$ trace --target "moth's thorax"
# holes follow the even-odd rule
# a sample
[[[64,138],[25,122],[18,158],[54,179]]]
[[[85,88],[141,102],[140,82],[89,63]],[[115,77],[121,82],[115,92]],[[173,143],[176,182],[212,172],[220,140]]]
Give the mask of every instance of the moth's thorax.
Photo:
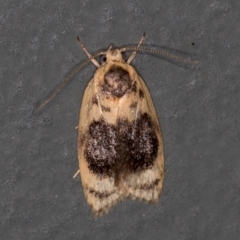
[[[121,98],[125,95],[136,91],[136,82],[133,78],[133,71],[135,72],[132,67],[128,64],[123,62],[108,62],[107,60],[107,63],[99,68],[94,77],[94,80],[96,85],[98,89],[97,91],[103,96],[117,98]]]
[[[107,52],[106,53],[106,58],[107,62],[117,61],[120,62],[124,62],[123,57],[122,59],[122,55],[119,49],[115,49],[110,46]]]

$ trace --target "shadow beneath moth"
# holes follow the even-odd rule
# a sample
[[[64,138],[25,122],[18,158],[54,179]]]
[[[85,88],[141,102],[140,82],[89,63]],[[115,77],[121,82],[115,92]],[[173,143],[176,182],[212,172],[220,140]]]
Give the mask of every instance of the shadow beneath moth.
[[[167,56],[174,59],[188,63],[196,63],[191,60],[186,60],[169,53],[140,46],[145,36],[144,33],[137,47],[128,47],[117,49],[110,46],[108,50],[92,56],[86,49],[78,37],[78,40],[82,48],[87,55],[89,59],[72,72],[64,81],[50,98],[49,98],[38,107],[38,111],[51,101],[80,69],[90,61],[98,68],[86,88],[82,100],[80,111],[78,130],[78,140],[77,147],[78,153],[79,169],[74,177],[80,174],[85,197],[93,212],[96,216],[100,216],[108,212],[111,207],[127,197],[134,199],[138,199],[152,203],[157,202],[161,193],[163,187],[164,173],[164,157],[162,133],[155,108],[149,92],[145,84],[134,68],[130,64],[136,55],[138,50],[147,51]],[[126,62],[123,60],[122,53],[129,50],[133,51]],[[104,55],[103,62],[101,66],[95,58],[100,55]]]

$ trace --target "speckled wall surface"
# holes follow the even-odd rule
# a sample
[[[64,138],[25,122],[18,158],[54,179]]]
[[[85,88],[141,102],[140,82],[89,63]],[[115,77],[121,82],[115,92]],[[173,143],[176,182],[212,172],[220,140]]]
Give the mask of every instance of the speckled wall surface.
[[[239,240],[240,228],[240,150],[239,110],[240,100],[240,26],[239,1],[216,0],[204,1],[181,0],[147,1],[86,1],[28,1],[1,1],[0,18],[0,150],[1,154],[0,167],[0,225],[1,239],[7,240],[56,239],[161,239],[165,240],[198,239]],[[166,170],[164,187],[159,203],[152,205],[137,201],[127,200],[117,205],[106,215],[96,220],[85,200],[79,178],[71,179],[78,168],[76,148],[77,133],[75,128],[78,123],[79,107],[84,88],[93,75],[95,68],[92,64],[83,68],[64,90],[38,115],[32,115],[35,104],[50,95],[73,68],[87,58],[77,43],[76,36],[80,36],[89,51],[93,53],[106,49],[112,43],[119,47],[138,42],[144,30],[146,34],[145,45],[168,51],[182,57],[198,59],[201,63],[197,66],[185,64],[159,56],[139,53],[132,64],[145,81],[151,93],[160,118],[165,144],[165,162]]]

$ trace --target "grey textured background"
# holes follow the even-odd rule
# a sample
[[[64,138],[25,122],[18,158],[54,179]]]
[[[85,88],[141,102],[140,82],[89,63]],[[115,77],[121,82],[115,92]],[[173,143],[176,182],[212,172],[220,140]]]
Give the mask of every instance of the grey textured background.
[[[48,239],[162,239],[166,240],[205,239],[232,240],[239,239],[240,229],[240,168],[239,153],[240,135],[239,128],[240,46],[240,1],[215,0],[203,1],[182,0],[126,1],[99,1],[95,0],[73,1],[51,0],[33,1],[1,0],[0,19],[1,28],[0,37],[0,151],[1,155],[0,168],[0,238],[5,240]],[[139,53],[132,64],[145,81],[152,95],[160,120],[164,137],[166,176],[163,190],[159,203],[152,205],[137,201],[127,200],[119,204],[103,217],[98,219],[94,218],[85,200],[79,178],[73,180],[72,177],[78,167],[76,149],[77,134],[75,127],[78,123],[80,101],[85,87],[95,71],[95,67],[91,64],[82,70],[54,101],[49,104],[39,115],[32,115],[35,104],[49,96],[68,73],[86,58],[76,40],[76,35],[80,36],[89,51],[93,53],[106,49],[112,43],[119,47],[138,43],[144,30],[147,34],[144,44],[168,51],[186,58],[194,58],[200,60],[200,64],[196,66],[173,61],[160,56]]]

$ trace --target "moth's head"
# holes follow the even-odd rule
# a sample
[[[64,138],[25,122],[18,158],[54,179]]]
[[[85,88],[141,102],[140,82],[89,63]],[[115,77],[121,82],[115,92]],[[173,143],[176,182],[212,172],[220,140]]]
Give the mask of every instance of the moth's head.
[[[121,49],[113,48],[111,45],[108,50],[106,52],[102,52],[103,56],[103,65],[106,62],[116,61],[121,62],[125,62],[123,58]]]

